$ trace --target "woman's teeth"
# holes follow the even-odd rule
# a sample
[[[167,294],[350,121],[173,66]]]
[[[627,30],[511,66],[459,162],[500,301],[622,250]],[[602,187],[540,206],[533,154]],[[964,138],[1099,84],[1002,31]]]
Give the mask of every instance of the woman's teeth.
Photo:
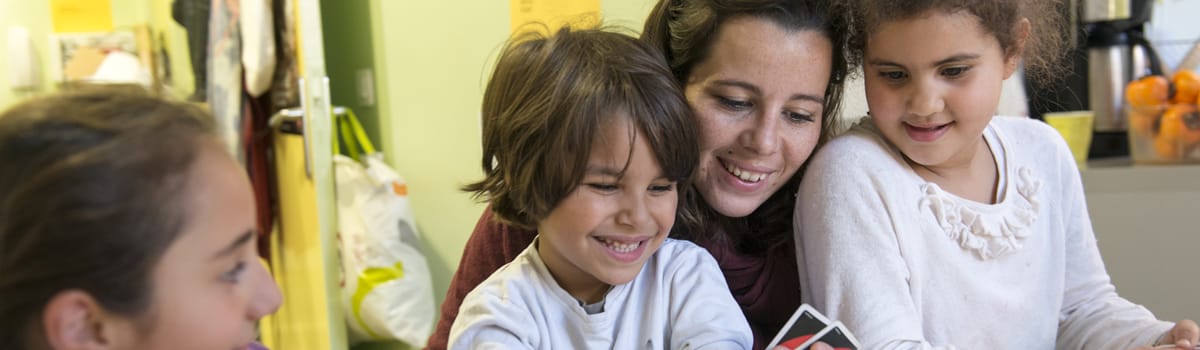
[[[610,240],[603,238],[598,239],[608,247],[620,253],[626,253],[631,252],[636,249],[641,245],[642,241],[640,241],[633,243],[623,243]]]
[[[760,173],[756,173],[741,169],[733,165],[729,164],[724,164],[727,171],[740,179],[744,181],[753,183],[761,181],[766,178],[769,174]]]

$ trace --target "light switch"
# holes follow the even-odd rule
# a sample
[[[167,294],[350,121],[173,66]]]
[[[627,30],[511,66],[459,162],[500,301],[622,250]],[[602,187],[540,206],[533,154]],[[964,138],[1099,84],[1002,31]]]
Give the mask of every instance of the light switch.
[[[22,26],[12,26],[8,28],[7,38],[8,54],[8,71],[10,74],[10,85],[11,89],[29,90],[36,89],[39,84],[39,76],[38,62],[34,50],[34,48],[27,29]]]
[[[375,97],[374,76],[373,70],[369,68],[358,69],[356,76],[358,87],[359,102],[364,107],[374,107],[376,99]]]

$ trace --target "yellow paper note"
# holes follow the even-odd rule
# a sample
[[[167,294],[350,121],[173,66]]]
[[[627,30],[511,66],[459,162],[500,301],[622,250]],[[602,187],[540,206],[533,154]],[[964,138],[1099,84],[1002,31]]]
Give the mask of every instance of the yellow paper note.
[[[526,27],[528,29],[539,30],[546,29],[555,30],[567,24],[580,27],[594,27],[600,23],[600,0],[510,0],[511,24],[512,31],[516,32],[526,25],[532,23],[539,23],[544,24],[546,28],[538,26]]]
[[[112,7],[111,0],[50,0],[52,22],[55,33],[102,32],[107,32],[113,30]]]

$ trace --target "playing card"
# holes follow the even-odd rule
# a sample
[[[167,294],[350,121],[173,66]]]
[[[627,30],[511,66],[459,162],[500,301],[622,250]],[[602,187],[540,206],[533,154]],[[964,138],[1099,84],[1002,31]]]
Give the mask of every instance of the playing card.
[[[807,304],[802,304],[796,311],[782,329],[772,341],[766,349],[773,349],[777,346],[782,346],[791,349],[798,349],[798,346],[813,338],[817,333],[825,329],[830,321],[823,315]]]
[[[830,324],[830,325],[812,337],[799,347],[794,349],[807,349],[813,344],[819,341],[827,344],[831,346],[836,350],[857,350],[859,347],[859,343],[840,321]]]

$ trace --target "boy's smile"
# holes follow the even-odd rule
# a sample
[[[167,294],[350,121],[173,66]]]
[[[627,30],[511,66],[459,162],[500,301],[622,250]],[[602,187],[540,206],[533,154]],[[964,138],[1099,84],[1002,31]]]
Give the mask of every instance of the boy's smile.
[[[643,255],[647,242],[651,240],[654,236],[623,237],[619,236],[598,236],[594,238],[607,248],[614,260],[627,263],[634,262]]]
[[[609,286],[626,283],[637,276],[645,262],[663,242],[674,223],[677,200],[676,184],[665,177],[644,133],[640,131],[633,133],[630,116],[618,115],[601,125],[592,144],[586,170],[580,185],[557,205],[538,225],[538,252],[559,285],[576,298],[589,303],[601,300]]]

